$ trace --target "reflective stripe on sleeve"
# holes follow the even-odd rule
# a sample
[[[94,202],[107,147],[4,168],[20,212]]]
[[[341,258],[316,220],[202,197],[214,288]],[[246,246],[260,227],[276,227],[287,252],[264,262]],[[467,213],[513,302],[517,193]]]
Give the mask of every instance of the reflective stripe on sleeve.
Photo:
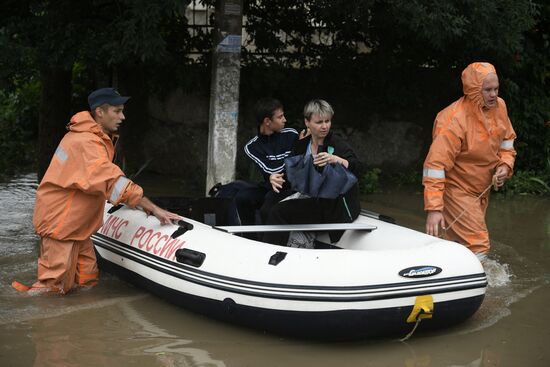
[[[62,146],[58,146],[54,154],[60,161],[64,162],[68,159],[68,155],[67,154],[61,147]]]
[[[435,178],[440,179],[444,179],[445,177],[445,170],[435,169],[424,168],[423,171],[423,177]]]
[[[120,176],[117,180],[112,191],[109,201],[112,203],[116,203],[118,201],[122,194],[127,184],[130,180],[124,176]]]
[[[501,143],[500,148],[503,149],[512,149],[513,147],[514,140],[505,140]]]

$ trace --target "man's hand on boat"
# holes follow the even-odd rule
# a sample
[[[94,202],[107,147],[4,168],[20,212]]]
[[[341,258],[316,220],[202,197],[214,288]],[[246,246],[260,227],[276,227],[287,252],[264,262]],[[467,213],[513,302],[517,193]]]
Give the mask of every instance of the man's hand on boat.
[[[146,197],[144,195],[138,205],[140,207],[149,215],[153,215],[160,221],[161,225],[174,224],[178,221],[184,219],[183,217],[177,214],[170,212],[159,207]]]
[[[433,236],[439,237],[440,234],[443,235],[443,230],[446,229],[445,225],[445,221],[443,215],[441,211],[428,211],[426,222],[426,233]],[[440,233],[440,226],[442,231]]]

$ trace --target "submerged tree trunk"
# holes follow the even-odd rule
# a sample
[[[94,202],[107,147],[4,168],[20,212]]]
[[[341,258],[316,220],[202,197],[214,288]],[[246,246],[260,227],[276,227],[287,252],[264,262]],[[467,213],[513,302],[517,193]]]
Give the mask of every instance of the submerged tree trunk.
[[[38,167],[37,171],[38,179],[40,182],[48,167],[51,159],[61,139],[66,131],[65,126],[69,122],[71,110],[71,99],[72,87],[71,83],[72,71],[61,68],[48,68],[41,71],[41,76],[42,86],[39,117],[38,142]]]

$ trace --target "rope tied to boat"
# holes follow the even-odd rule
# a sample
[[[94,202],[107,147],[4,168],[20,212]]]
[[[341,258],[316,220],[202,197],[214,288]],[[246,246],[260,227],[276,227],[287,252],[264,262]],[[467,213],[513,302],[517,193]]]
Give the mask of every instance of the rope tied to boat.
[[[407,319],[407,323],[415,323],[411,331],[404,337],[400,339],[401,342],[405,341],[411,338],[420,323],[422,319],[428,319],[432,318],[434,312],[434,308],[433,297],[430,295],[424,295],[420,296],[416,296],[415,303],[411,312]]]
[[[411,338],[418,326],[422,320],[422,318],[418,318],[412,330],[404,337],[398,340],[401,342],[404,342]]]
[[[481,194],[477,196],[476,200],[480,199],[493,187],[495,191],[499,191],[498,190],[496,175],[494,176],[493,176],[491,184],[489,184]],[[458,221],[464,214],[468,212],[467,208],[466,208],[447,226],[443,229],[445,232],[452,227],[452,225]]]

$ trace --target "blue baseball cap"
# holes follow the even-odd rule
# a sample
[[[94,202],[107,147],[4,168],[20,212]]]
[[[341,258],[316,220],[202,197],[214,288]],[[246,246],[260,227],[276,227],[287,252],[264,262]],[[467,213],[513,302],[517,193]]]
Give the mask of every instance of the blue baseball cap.
[[[108,104],[113,106],[122,105],[126,103],[131,97],[125,96],[121,96],[117,90],[113,88],[102,88],[92,92],[88,97],[89,106],[92,111],[96,108],[104,104]]]

